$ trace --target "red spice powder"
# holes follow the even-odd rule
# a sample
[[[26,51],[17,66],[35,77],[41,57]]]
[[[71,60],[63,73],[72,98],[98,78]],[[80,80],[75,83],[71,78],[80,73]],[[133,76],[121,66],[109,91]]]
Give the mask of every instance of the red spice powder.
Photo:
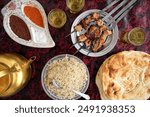
[[[35,7],[29,6],[25,6],[24,8],[24,12],[27,17],[33,22],[37,25],[43,28],[44,28],[44,25],[42,16],[39,10],[40,9],[38,9]]]

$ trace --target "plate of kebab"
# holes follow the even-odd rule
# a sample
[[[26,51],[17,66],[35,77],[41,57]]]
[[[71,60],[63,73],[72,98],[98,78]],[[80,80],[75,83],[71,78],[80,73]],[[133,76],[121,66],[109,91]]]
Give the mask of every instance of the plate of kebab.
[[[89,10],[84,12],[77,17],[73,23],[72,27],[71,28],[71,38],[73,45],[77,49],[76,53],[79,52],[80,52],[85,55],[93,57],[99,57],[104,55],[110,52],[115,46],[117,42],[118,38],[118,28],[116,24],[111,30],[106,24],[106,22],[110,20],[113,20],[113,17],[110,16],[107,20],[103,21],[102,18],[104,18],[107,14],[107,13],[101,10],[95,9],[92,10]],[[115,19],[114,22],[115,24]]]

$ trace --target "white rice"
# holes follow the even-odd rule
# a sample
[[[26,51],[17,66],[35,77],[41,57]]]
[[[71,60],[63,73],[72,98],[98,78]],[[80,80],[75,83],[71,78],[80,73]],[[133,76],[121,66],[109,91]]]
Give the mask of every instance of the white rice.
[[[55,60],[48,66],[48,70],[45,80],[44,78],[44,83],[45,85],[48,89],[50,91],[60,99],[73,99],[75,96],[75,94],[71,89],[78,91],[81,91],[83,87],[84,87],[88,77],[86,71],[86,69],[83,63],[81,63],[77,60],[75,58],[69,57],[65,57],[59,60]],[[57,87],[53,85],[52,80],[55,80],[59,87],[61,88],[57,88]]]

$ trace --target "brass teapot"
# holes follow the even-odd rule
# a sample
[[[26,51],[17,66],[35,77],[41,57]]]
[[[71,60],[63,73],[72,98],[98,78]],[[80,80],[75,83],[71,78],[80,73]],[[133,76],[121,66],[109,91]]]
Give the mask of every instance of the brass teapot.
[[[37,58],[34,56],[32,57],[28,60],[24,57],[18,54],[7,53],[5,54],[0,54],[0,97],[6,97],[11,96],[15,94],[25,87],[29,80],[31,76],[32,69],[30,64]]]

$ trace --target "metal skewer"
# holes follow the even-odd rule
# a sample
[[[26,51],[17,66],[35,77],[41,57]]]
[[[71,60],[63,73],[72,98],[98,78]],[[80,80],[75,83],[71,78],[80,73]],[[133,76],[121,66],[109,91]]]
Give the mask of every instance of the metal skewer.
[[[120,1],[121,0],[116,0],[114,1],[103,9],[102,11],[106,11],[114,5]],[[70,36],[70,35],[76,31],[75,29],[74,31],[73,31],[64,38],[66,38]]]
[[[81,46],[73,55],[76,55],[79,51],[85,47],[85,45]]]
[[[102,9],[102,11],[106,11],[114,5],[120,1],[121,0],[114,0],[114,1],[109,4],[109,5]]]
[[[115,19],[115,23],[113,23],[114,21],[113,19],[108,22],[107,25],[108,27],[110,27],[112,30],[116,25],[122,18],[127,15],[128,12],[130,11],[136,3],[137,0],[133,0],[123,8],[118,14],[114,16],[114,19]],[[87,55],[89,55],[91,53],[91,51],[88,52]],[[108,36],[105,42],[107,41],[108,38]],[[111,26],[111,24],[113,25]],[[112,23],[113,23],[113,24]]]
[[[119,12],[114,16],[114,20],[112,19],[109,21],[108,21],[106,25],[112,27],[108,27],[111,29],[115,28],[113,27],[112,26],[113,26],[117,24],[125,15],[127,15],[128,12],[132,9],[135,4],[136,4],[137,0],[133,0],[131,1]],[[113,25],[111,26],[111,24],[113,24]],[[115,22],[114,21],[115,19]],[[114,22],[114,23],[113,23],[113,22]]]
[[[84,48],[90,49],[90,46],[86,47],[85,44],[79,48],[73,55],[75,55],[82,49],[86,49]]]
[[[77,41],[76,43],[75,43],[71,46],[68,48],[71,49],[73,47],[77,44],[82,43]]]
[[[109,13],[101,20],[107,23],[105,24],[109,30],[113,30],[119,21],[131,10],[137,1],[138,0],[132,0],[127,4],[125,4],[129,1],[128,0],[124,0],[119,4]],[[102,10],[105,11],[112,7],[114,5],[121,0],[116,0],[109,5]],[[124,4],[125,6],[110,20],[106,20],[109,19],[112,15],[113,14],[123,6]],[[74,54],[74,55],[78,53],[81,49],[86,48],[85,45],[81,46]],[[93,51],[88,50],[90,51],[86,54],[88,55]],[[107,38],[106,41],[108,38],[107,36]],[[74,46],[76,43],[73,45]]]
[[[74,31],[73,31],[64,38],[66,38],[70,36],[70,35],[76,31],[75,29]]]
[[[101,20],[104,21],[107,19],[120,8],[126,3],[129,1],[127,0],[122,1],[119,5],[118,5],[109,13]]]

